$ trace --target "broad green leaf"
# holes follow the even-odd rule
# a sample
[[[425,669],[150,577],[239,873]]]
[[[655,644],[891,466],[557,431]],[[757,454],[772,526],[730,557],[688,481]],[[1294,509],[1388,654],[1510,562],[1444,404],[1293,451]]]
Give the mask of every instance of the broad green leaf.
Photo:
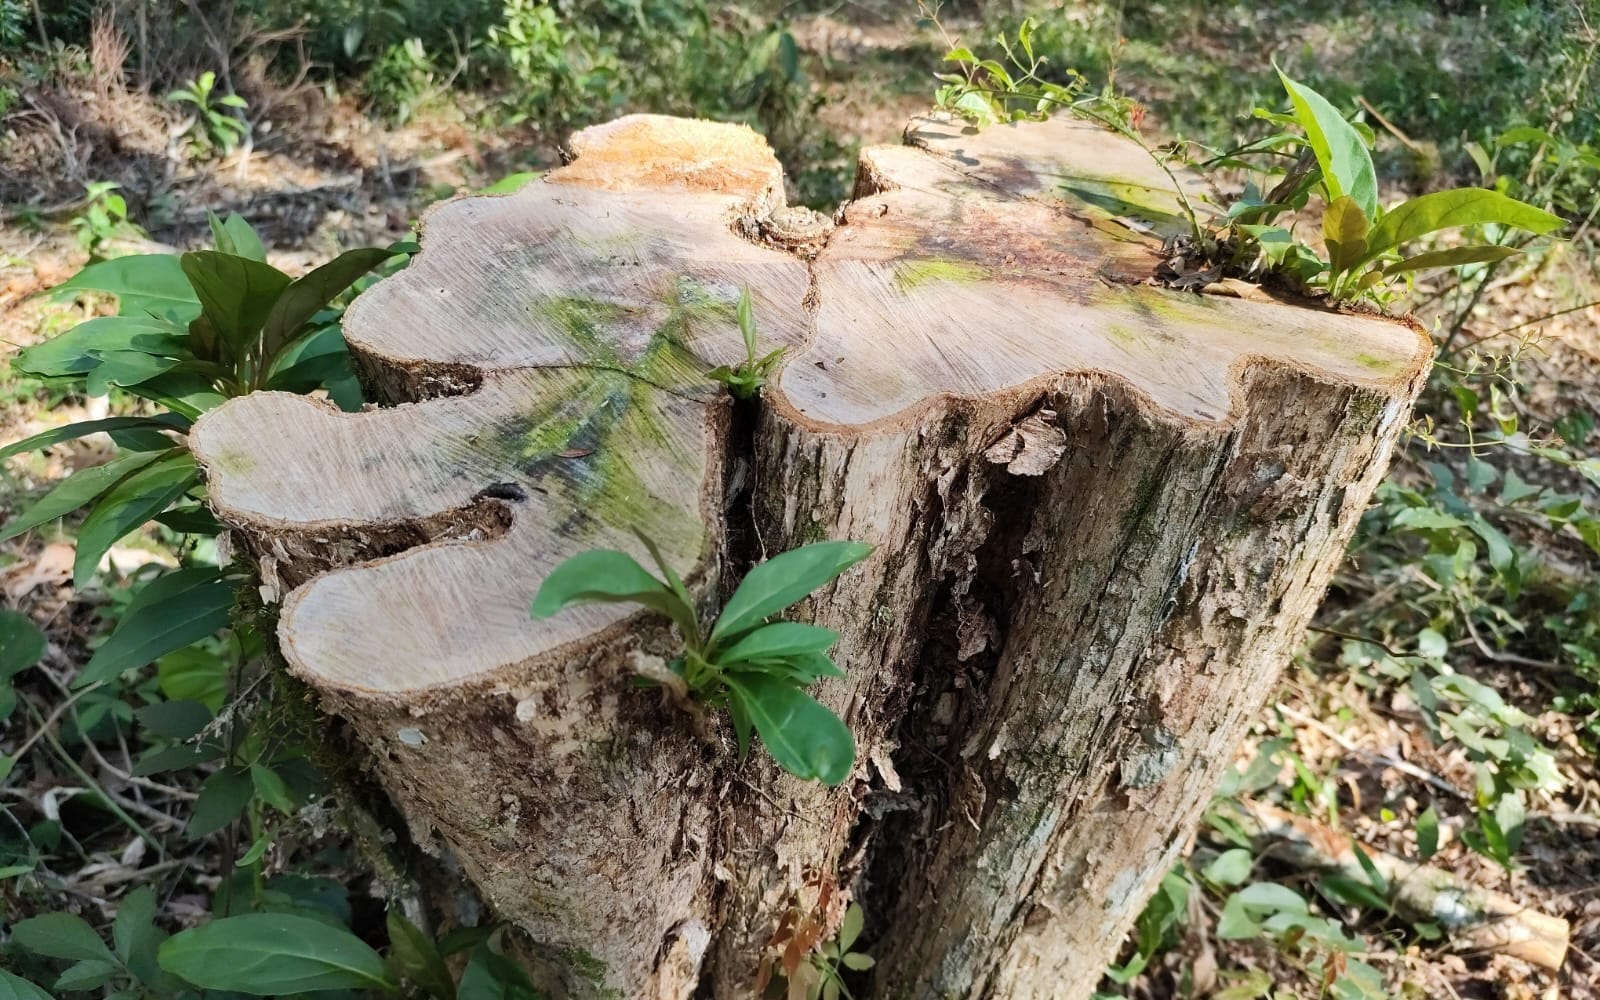
[[[259,236],[245,219],[239,213],[230,213],[225,221],[219,221],[215,214],[208,211],[208,222],[218,251],[264,262],[266,258],[266,250]]]
[[[841,952],[848,952],[859,937],[864,925],[864,912],[858,903],[852,903],[847,909],[839,929],[837,937],[837,943]]]
[[[695,602],[679,575],[664,557],[655,541],[637,529],[633,532],[647,550],[672,592],[684,606],[691,609],[695,607]],[[685,633],[686,640],[698,646],[699,641],[697,616],[693,616],[694,631]]]
[[[753,305],[748,286],[741,290],[736,310],[738,324],[740,328],[743,342],[746,348],[748,357],[753,359],[756,352],[756,329],[753,311]]]
[[[1369,225],[1368,217],[1351,197],[1344,195],[1333,200],[1325,208],[1322,223],[1324,239],[1328,247],[1331,270],[1337,274],[1344,273],[1355,267],[1364,256]]]
[[[1308,906],[1304,898],[1292,889],[1277,883],[1267,882],[1258,882],[1239,890],[1235,895],[1243,905],[1252,909],[1297,914],[1305,914],[1309,912]]]
[[[224,402],[226,397],[218,392],[212,379],[199,373],[180,368],[128,388],[129,392],[157,403],[178,415],[191,421]]]
[[[531,612],[535,619],[548,618],[573,604],[594,603],[637,603],[667,615],[677,624],[686,637],[695,634],[695,617],[693,609],[685,606],[668,585],[652,575],[625,553],[614,550],[591,550],[572,557],[555,568],[543,581],[532,605]]]
[[[157,673],[160,689],[168,699],[199,702],[214,713],[220,710],[227,694],[229,663],[213,651],[197,645],[190,645],[157,658]]]
[[[0,968],[0,1000],[54,1000],[50,993],[31,982]]]
[[[94,397],[107,395],[113,386],[130,387],[148,381],[181,365],[180,359],[149,354],[136,351],[112,351],[99,356],[99,363],[85,374],[85,388],[88,395]]]
[[[1565,219],[1492,190],[1479,188],[1464,188],[1426,194],[1405,202],[1383,214],[1373,226],[1368,236],[1368,258],[1434,232],[1470,225],[1494,223],[1543,235],[1565,226]]]
[[[302,915],[262,913],[220,918],[202,926],[176,934],[161,945],[159,953],[161,968],[203,989],[241,992],[261,996],[274,996],[324,990],[375,988],[392,992],[382,958],[370,946],[348,931]]]
[[[1532,143],[1547,144],[1558,144],[1559,140],[1549,132],[1532,126],[1517,126],[1506,131],[1496,138],[1495,143],[1498,146]]]
[[[223,529],[221,524],[207,507],[199,504],[170,508],[155,517],[154,521],[184,534],[211,536],[219,535]]]
[[[214,712],[199,702],[181,700],[152,703],[135,710],[134,715],[145,730],[156,736],[176,740],[187,740],[200,732],[214,719]]]
[[[213,745],[198,746],[186,744],[179,744],[146,751],[134,764],[131,774],[142,777],[194,767],[220,759],[224,751]]]
[[[438,941],[438,947],[441,955],[448,956],[474,948],[488,938],[496,930],[492,924],[483,926],[459,927],[445,933]]]
[[[90,265],[56,288],[53,293],[58,298],[77,292],[105,292],[118,296],[120,314],[124,316],[159,316],[181,324],[188,322],[201,313],[200,302],[188,280],[177,256],[169,254],[129,255]]]
[[[1417,854],[1425,861],[1439,852],[1439,814],[1430,804],[1417,819]]]
[[[43,449],[63,441],[75,439],[97,433],[136,429],[170,429],[185,432],[189,426],[189,420],[179,414],[164,414],[156,417],[118,417],[79,422],[50,429],[0,449],[0,461],[17,454]]]
[[[204,313],[235,359],[242,357],[260,334],[272,309],[291,281],[289,277],[266,263],[239,256],[211,251],[196,251],[182,254],[181,264],[204,308]]]
[[[115,961],[115,957],[91,926],[80,917],[66,913],[50,913],[18,922],[11,929],[12,940],[27,950],[43,956],[74,961]]]
[[[44,654],[46,647],[45,636],[28,615],[20,611],[0,607],[0,681],[8,681],[17,674],[35,664]]]
[[[848,777],[854,765],[855,745],[851,731],[835,714],[790,682],[756,673],[725,674],[724,680],[730,690],[742,697],[752,722],[768,752],[779,765],[800,778],[821,781],[830,787],[838,785]]]
[[[1376,175],[1367,144],[1361,135],[1329,101],[1310,88],[1293,80],[1279,70],[1279,77],[1292,102],[1296,120],[1304,131],[1323,175],[1331,200],[1344,196],[1350,197],[1369,220],[1376,217],[1378,212]]]
[[[297,811],[294,799],[282,778],[270,768],[260,764],[251,764],[250,769],[250,776],[257,794],[264,802],[286,815],[292,815]]]
[[[125,455],[102,465],[80,470],[64,479],[35,504],[7,522],[0,532],[0,542],[11,538],[40,525],[64,516],[94,501],[126,478],[155,461],[161,454],[142,452]]]
[[[1400,511],[1391,522],[1394,527],[1403,527],[1424,530],[1444,530],[1465,527],[1466,522],[1454,516],[1432,507],[1413,507]]]
[[[1233,848],[1222,853],[1206,867],[1203,874],[1206,879],[1215,884],[1229,887],[1239,885],[1248,880],[1254,865],[1254,856],[1250,850],[1243,848]]]
[[[461,978],[457,993],[458,1000],[544,1000],[518,964],[493,949],[492,941],[485,941],[476,948]]]
[[[1426,252],[1387,265],[1383,271],[1387,275],[1426,269],[1455,267],[1476,263],[1500,261],[1522,252],[1510,246],[1488,245],[1471,245],[1441,250]]]
[[[832,541],[811,544],[783,553],[756,566],[747,574],[723,609],[712,631],[711,642],[714,648],[720,641],[734,638],[825,585],[873,552],[871,545],[851,541]]]
[[[271,838],[264,834],[255,840],[245,854],[239,857],[235,864],[236,868],[247,868],[257,863],[264,855],[271,844]]]
[[[718,664],[729,664],[745,661],[782,658],[801,653],[824,653],[839,639],[838,633],[828,629],[804,623],[779,621],[747,632],[717,657]]]
[[[397,909],[391,909],[387,916],[387,927],[390,944],[389,958],[405,978],[422,989],[433,1000],[451,1000],[456,994],[454,980],[435,943]]]
[[[1215,932],[1220,940],[1247,940],[1260,936],[1262,929],[1249,910],[1235,893],[1225,901]],[[1256,997],[1261,994],[1251,994]]]
[[[115,677],[126,670],[137,668],[208,636],[228,625],[234,601],[233,589],[214,568],[197,567],[172,571],[142,586],[128,606],[110,637],[99,647],[74,683],[78,687]]]
[[[220,830],[241,816],[253,795],[254,789],[248,770],[230,765],[212,773],[202,783],[200,793],[193,806],[186,831],[191,838],[198,839]]]
[[[394,255],[390,250],[382,248],[363,248],[345,252],[331,261],[292,281],[272,305],[261,331],[264,357],[270,358],[291,341],[301,328],[319,311],[361,277]]]
[[[1279,226],[1261,225],[1238,225],[1238,229],[1255,238],[1269,262],[1276,266],[1281,263],[1295,242],[1289,230]]]
[[[843,678],[846,674],[826,654],[815,652],[804,652],[790,655],[783,660],[797,675],[804,678],[804,683],[808,684],[822,677]]]
[[[1505,793],[1496,804],[1494,809],[1495,825],[1503,836],[1507,857],[1514,855],[1520,848],[1524,833],[1525,809],[1520,793]]]
[[[157,910],[154,892],[149,886],[142,886],[129,893],[120,903],[113,927],[113,941],[116,953],[134,976],[147,985],[154,985],[164,978],[157,960],[158,947],[168,936],[155,922]]]
[[[156,459],[117,483],[100,498],[79,529],[73,571],[75,584],[82,588],[93,575],[100,560],[120,538],[141,526],[199,484],[200,478],[196,461],[185,448],[177,448],[165,454],[139,453]]]
[[[265,388],[301,393],[307,393],[324,386],[337,405],[348,412],[359,411],[364,402],[342,332],[336,323],[331,323],[292,342],[271,360],[271,374],[265,384]]]
[[[182,329],[155,317],[133,315],[97,317],[79,324],[67,332],[19,352],[12,366],[28,374],[44,378],[80,376],[105,364],[105,355],[121,352],[131,352],[171,358],[184,357],[188,352]]]
[[[100,989],[121,971],[120,965],[112,960],[85,960],[76,963],[65,970],[55,981],[53,989],[59,992],[63,991],[80,992]]]

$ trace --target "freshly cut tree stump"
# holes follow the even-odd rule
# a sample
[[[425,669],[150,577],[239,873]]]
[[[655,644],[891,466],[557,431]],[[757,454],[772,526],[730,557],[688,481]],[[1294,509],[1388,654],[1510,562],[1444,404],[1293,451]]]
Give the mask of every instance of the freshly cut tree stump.
[[[417,842],[454,855],[494,911],[527,931],[536,980],[559,997],[747,997],[802,926],[830,936],[852,898],[864,906],[876,997],[1087,997],[1155,882],[1179,854],[1239,739],[1301,637],[1422,384],[1430,343],[1407,323],[1296,304],[1198,295],[1150,286],[1162,236],[1184,219],[1177,191],[1141,150],[1118,136],[1067,119],[973,130],[938,118],[913,121],[905,145],[864,151],[856,196],[836,227],[795,237],[797,212],[783,208],[781,171],[760,137],[741,127],[637,115],[577,135],[574,162],[508,197],[454,200],[427,215],[421,256],[350,309],[346,337],[379,407],[353,416],[303,397],[264,392],[231,402],[200,421],[192,435],[218,513],[236,528],[269,584],[286,587],[278,637],[287,666],[359,733]],[[874,555],[799,609],[842,635],[836,657],[849,675],[815,692],[851,726],[859,747],[854,776],[835,790],[784,775],[759,749],[741,764],[727,720],[698,720],[635,679],[676,643],[665,620],[628,606],[584,607],[535,623],[527,610],[546,573],[571,554],[602,546],[645,556],[634,529],[654,538],[710,614],[751,562],[810,541],[845,537],[877,545]],[[736,409],[705,372],[743,357],[734,306],[750,289],[763,353],[784,345],[788,362],[757,405]]]

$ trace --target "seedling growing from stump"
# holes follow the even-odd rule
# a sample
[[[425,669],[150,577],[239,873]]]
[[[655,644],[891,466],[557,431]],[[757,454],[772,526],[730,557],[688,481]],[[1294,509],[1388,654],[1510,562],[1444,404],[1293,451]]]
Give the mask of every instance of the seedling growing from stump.
[[[624,552],[609,549],[584,552],[558,565],[544,581],[532,605],[533,618],[548,618],[567,607],[587,603],[637,603],[669,616],[684,639],[684,651],[668,665],[694,698],[713,708],[728,707],[742,758],[747,755],[752,727],[777,763],[796,776],[835,786],[848,776],[854,764],[855,743],[848,727],[833,712],[806,693],[805,688],[822,677],[845,676],[826,654],[840,636],[814,624],[768,620],[812,593],[870,554],[872,547],[855,541],[831,541],[804,546],[761,563],[747,574],[707,633],[701,630],[692,598],[678,574],[665,562],[654,542],[640,534],[664,580],[655,576]]]

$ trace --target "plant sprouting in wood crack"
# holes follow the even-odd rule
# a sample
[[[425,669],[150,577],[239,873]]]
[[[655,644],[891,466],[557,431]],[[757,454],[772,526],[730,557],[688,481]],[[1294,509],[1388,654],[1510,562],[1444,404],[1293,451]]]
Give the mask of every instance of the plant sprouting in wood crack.
[[[669,673],[645,679],[677,686],[708,707],[728,709],[743,759],[754,728],[774,761],[794,775],[834,786],[844,781],[854,767],[855,745],[850,729],[832,712],[804,691],[819,678],[845,676],[826,654],[840,636],[831,630],[807,623],[768,620],[830,582],[871,553],[872,546],[852,541],[824,541],[785,552],[754,567],[741,582],[709,630],[702,630],[692,596],[651,539],[636,531],[662,575],[658,578],[624,552],[606,549],[583,552],[558,565],[543,582],[530,610],[536,619],[549,618],[569,606],[592,603],[635,603],[664,614],[673,621],[684,641],[684,652],[669,663]]]
[[[757,395],[774,372],[786,349],[782,346],[762,357],[757,356],[756,331],[751,298],[748,287],[742,289],[737,308],[737,316],[746,353],[745,360],[733,366],[720,366],[707,373],[708,378],[725,384],[737,400],[748,400]]]

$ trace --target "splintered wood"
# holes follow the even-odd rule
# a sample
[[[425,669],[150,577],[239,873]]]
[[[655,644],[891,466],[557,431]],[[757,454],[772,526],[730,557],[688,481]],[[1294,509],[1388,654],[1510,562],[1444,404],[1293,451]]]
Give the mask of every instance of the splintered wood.
[[[208,473],[211,501],[268,575],[289,585],[277,631],[284,662],[369,749],[373,769],[424,850],[459,863],[492,909],[527,933],[521,949],[541,986],[559,997],[747,997],[780,927],[818,918],[831,928],[855,897],[878,941],[875,996],[1086,997],[1154,883],[1171,863],[1324,589],[1426,372],[1429,342],[1406,323],[1298,304],[1202,296],[1151,286],[1162,235],[1184,225],[1179,192],[1144,153],[1120,137],[1067,119],[975,130],[938,118],[913,121],[904,145],[863,151],[856,195],[825,242],[784,240],[782,171],[761,138],[744,127],[637,115],[577,135],[574,162],[508,196],[457,199],[431,210],[412,266],[365,293],[346,315],[346,337],[376,407],[351,415],[306,397],[262,392],[231,402],[199,421],[190,440]],[[527,610],[545,575],[569,555],[603,546],[646,556],[635,530],[654,538],[709,611],[754,559],[825,537],[875,543],[875,556],[803,607],[802,615],[838,631],[846,679],[824,681],[816,694],[851,725],[860,747],[855,778],[832,791],[787,777],[758,752],[740,763],[725,719],[703,724],[634,680],[639,655],[672,655],[667,623],[630,605],[593,606],[535,623]],[[787,363],[752,412],[738,414],[706,371],[745,357],[734,310],[749,289],[762,353],[785,346]]]

